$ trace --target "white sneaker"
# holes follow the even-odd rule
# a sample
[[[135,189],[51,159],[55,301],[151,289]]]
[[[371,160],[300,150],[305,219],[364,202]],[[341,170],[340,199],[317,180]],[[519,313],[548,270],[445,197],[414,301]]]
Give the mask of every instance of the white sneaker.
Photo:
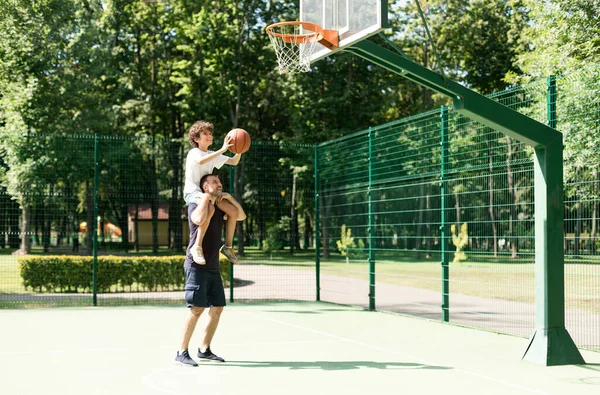
[[[190,251],[193,258],[194,262],[200,265],[204,265],[206,263],[205,259],[203,255],[202,247],[200,246],[193,246]]]

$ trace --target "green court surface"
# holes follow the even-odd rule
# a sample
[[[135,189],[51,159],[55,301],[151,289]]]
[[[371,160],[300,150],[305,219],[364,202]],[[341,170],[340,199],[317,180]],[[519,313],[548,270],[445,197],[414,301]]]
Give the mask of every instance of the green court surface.
[[[79,308],[15,310],[0,310],[0,359],[1,393],[7,395],[44,394],[182,394],[440,394],[600,394],[600,353],[581,351],[588,365],[546,367],[525,362],[520,359],[528,343],[526,339],[445,324],[434,321],[322,303],[290,303],[244,304],[235,303],[226,307],[212,346],[213,351],[227,359],[226,363],[203,362],[196,368],[179,366],[174,361],[187,311],[185,307]],[[195,349],[200,341],[202,318],[190,345]]]

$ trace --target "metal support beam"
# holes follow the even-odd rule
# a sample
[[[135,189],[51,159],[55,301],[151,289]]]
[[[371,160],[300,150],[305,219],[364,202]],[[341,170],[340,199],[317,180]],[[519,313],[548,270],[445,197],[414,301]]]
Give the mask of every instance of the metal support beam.
[[[536,250],[535,266],[536,276],[536,330],[522,359],[546,365],[579,364],[585,363],[580,353],[564,325],[564,261],[563,240],[564,235],[563,222],[563,157],[562,134],[555,129],[539,122],[469,89],[396,53],[367,40],[362,40],[344,49],[375,64],[451,98],[454,110],[473,120],[499,131],[528,145],[535,149],[535,218]]]
[[[555,140],[563,139],[561,133],[550,127],[471,90],[441,75],[398,54],[367,40],[362,40],[343,50],[354,54],[428,88],[452,98],[454,110],[486,126],[490,127],[533,147],[544,146]]]

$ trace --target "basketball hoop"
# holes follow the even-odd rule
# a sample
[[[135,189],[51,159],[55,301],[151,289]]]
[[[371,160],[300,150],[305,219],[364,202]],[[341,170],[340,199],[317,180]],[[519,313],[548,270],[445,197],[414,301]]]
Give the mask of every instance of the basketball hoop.
[[[318,25],[313,23],[296,21],[289,21],[272,24],[265,29],[274,47],[278,63],[278,69],[279,73],[283,74],[287,73],[292,74],[310,71],[310,59],[318,43],[330,49],[335,49],[338,45],[338,32],[335,30],[324,30]]]

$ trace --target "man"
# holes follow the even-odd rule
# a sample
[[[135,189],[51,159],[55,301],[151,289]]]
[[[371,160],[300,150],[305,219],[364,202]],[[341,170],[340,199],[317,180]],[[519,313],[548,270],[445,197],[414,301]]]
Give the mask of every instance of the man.
[[[226,362],[211,351],[210,346],[218,325],[220,317],[226,302],[224,289],[219,270],[219,251],[224,221],[224,213],[215,206],[225,200],[238,208],[238,220],[243,220],[246,216],[242,208],[230,194],[222,192],[222,185],[217,175],[207,174],[200,180],[200,186],[209,198],[209,211],[200,216],[194,224],[191,218],[196,205],[192,203],[188,207],[188,222],[190,229],[190,240],[187,250],[184,267],[186,276],[185,295],[187,304],[190,309],[185,325],[181,346],[176,356],[176,361],[183,365],[192,366],[199,366],[188,353],[189,343],[199,318],[207,307],[209,318],[203,331],[203,339],[198,351],[198,359]],[[202,246],[206,263],[202,265],[195,263],[190,250],[194,246],[199,226],[203,225],[205,221],[210,221],[203,240]]]

